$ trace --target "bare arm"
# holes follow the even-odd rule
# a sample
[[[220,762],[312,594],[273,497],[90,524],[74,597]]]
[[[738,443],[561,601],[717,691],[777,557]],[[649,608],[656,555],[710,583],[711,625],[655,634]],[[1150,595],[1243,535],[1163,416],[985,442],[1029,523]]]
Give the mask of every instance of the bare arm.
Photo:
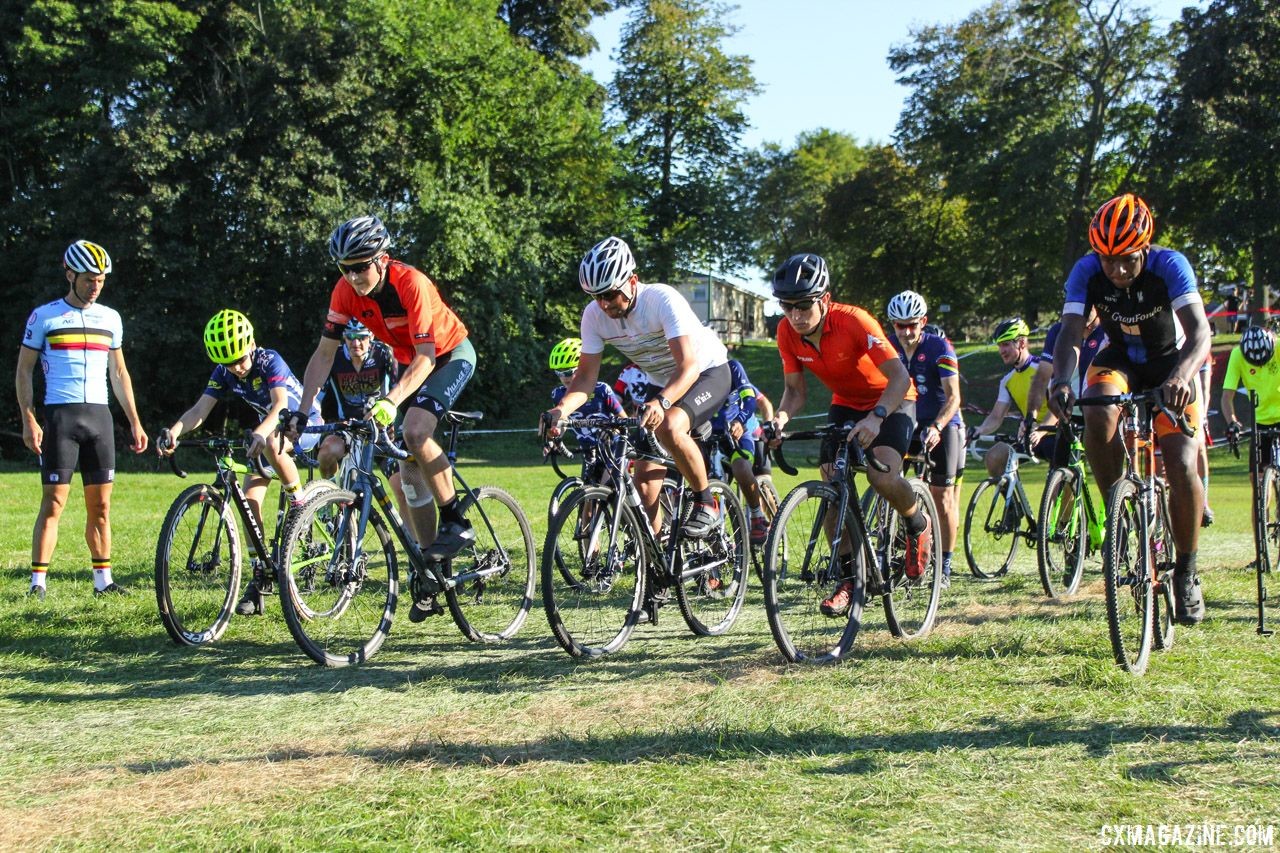
[[[1228,389],[1224,388],[1221,395],[1220,407],[1222,416],[1227,424],[1230,425],[1237,422],[1237,418],[1234,411],[1234,399],[1239,390],[1235,389]]]
[[[436,362],[435,343],[416,344],[414,357],[402,370],[398,380],[389,390],[386,396],[398,406],[416,392],[434,370]]]
[[[303,380],[303,390],[300,401],[300,411],[309,412],[313,406],[317,394],[329,375],[334,357],[339,346],[339,341],[322,336],[305,369]]]
[[[667,340],[677,368],[661,391],[661,395],[673,403],[679,401],[694,383],[699,375],[699,361],[692,338],[687,335]]]
[[[961,390],[960,379],[958,375],[940,378],[944,393],[944,403],[932,425],[940,432],[959,411],[961,403]]]
[[[1060,319],[1062,324],[1055,347],[1053,358],[1053,376],[1048,391],[1050,395],[1050,408],[1058,417],[1069,417],[1069,408],[1074,405],[1075,393],[1070,381],[1078,366],[1080,346],[1083,338],[1084,316],[1079,314],[1063,314]],[[1056,390],[1062,385],[1066,386],[1067,405],[1065,410],[1060,405],[1060,397]]]
[[[33,401],[33,390],[32,377],[35,364],[39,354],[36,350],[20,345],[15,378],[16,394],[22,422],[24,445],[34,453],[40,454],[42,450],[43,432],[35,416]]]
[[[986,418],[976,429],[977,435],[988,435],[996,432],[1000,426],[1008,412],[1011,404],[1007,401],[1000,401],[998,400]]]
[[[1185,340],[1173,375],[1189,385],[1194,382],[1200,369],[1205,362],[1211,348],[1210,331],[1202,303],[1194,302],[1177,309],[1176,315],[1185,333]]]
[[[133,441],[131,448],[136,453],[143,453],[147,448],[149,440],[138,415],[130,376],[125,362],[122,347],[110,351],[108,374],[114,391],[130,425]]]
[[[794,413],[803,410],[807,399],[807,385],[803,372],[784,373],[784,389],[781,400],[775,411],[774,418],[778,429],[783,429]]]
[[[171,455],[176,446],[178,438],[184,433],[198,428],[212,411],[217,402],[213,397],[202,393],[197,400],[180,418],[170,425],[169,430],[172,443],[168,448],[162,447],[158,441],[156,449],[158,453],[163,456]]]
[[[1046,399],[1050,382],[1053,372],[1053,363],[1041,361],[1037,364],[1036,373],[1028,390],[1027,404],[1028,414],[1032,415],[1039,412]]]
[[[603,353],[590,354],[582,353],[574,376],[566,393],[557,407],[549,410],[549,414],[556,413],[551,416],[558,419],[573,413],[590,399],[599,375],[599,370]]]

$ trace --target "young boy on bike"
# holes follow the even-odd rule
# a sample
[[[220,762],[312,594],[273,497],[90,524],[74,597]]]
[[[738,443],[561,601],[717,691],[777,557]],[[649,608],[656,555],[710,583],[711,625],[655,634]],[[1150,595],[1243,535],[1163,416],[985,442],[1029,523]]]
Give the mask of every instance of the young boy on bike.
[[[748,508],[751,544],[762,545],[767,536],[769,526],[762,509],[760,491],[753,468],[756,451],[756,435],[761,429],[756,417],[758,393],[740,362],[730,358],[731,389],[728,398],[710,421],[712,441],[719,441],[723,451],[729,460],[734,480],[738,483]]]
[[[572,426],[572,421],[579,418],[600,415],[627,417],[620,400],[613,390],[605,382],[596,382],[591,398],[569,416],[569,427],[573,429],[580,448],[586,453],[595,448],[599,440],[596,430]],[[582,341],[578,338],[566,338],[557,343],[552,349],[549,358],[549,367],[558,378],[559,384],[551,390],[552,407],[558,406],[568,391],[580,360]],[[603,470],[588,471],[584,469],[584,480],[595,483],[600,481]]]
[[[199,427],[208,417],[218,402],[237,399],[248,405],[261,419],[252,431],[247,453],[252,458],[263,454],[280,479],[285,493],[295,500],[302,488],[297,468],[289,453],[292,447],[288,440],[276,432],[281,411],[298,409],[302,386],[279,353],[256,345],[253,328],[248,319],[238,311],[223,309],[210,319],[204,328],[204,342],[207,354],[215,367],[202,394],[192,406],[169,427],[169,441],[155,443],[160,456],[172,455],[182,434]],[[260,615],[264,610],[263,595],[270,592],[272,579],[255,564],[253,577],[235,611],[242,615]],[[245,492],[255,519],[262,525],[262,504],[270,479],[254,472],[246,476]],[[297,443],[304,452],[315,446],[318,435],[304,435]],[[322,423],[318,404],[309,413],[309,426]]]

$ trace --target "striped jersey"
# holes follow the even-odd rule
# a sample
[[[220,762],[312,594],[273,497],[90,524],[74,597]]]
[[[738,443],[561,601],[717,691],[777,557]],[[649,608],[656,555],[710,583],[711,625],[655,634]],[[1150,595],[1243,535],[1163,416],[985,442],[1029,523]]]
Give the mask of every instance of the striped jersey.
[[[95,302],[82,308],[75,308],[64,297],[37,308],[29,316],[24,333],[23,346],[40,352],[40,362],[46,385],[45,404],[89,403],[108,404],[107,373],[110,352],[122,346],[122,326],[120,315],[114,310]]]

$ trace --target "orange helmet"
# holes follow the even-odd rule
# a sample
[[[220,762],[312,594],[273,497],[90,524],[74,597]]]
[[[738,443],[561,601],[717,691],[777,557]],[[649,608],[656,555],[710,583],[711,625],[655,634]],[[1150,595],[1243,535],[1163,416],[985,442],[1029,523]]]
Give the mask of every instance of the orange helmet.
[[[1150,246],[1154,230],[1153,217],[1147,204],[1139,197],[1131,193],[1125,193],[1109,200],[1097,210],[1089,227],[1089,240],[1094,251],[1101,255],[1124,255],[1146,249]]]

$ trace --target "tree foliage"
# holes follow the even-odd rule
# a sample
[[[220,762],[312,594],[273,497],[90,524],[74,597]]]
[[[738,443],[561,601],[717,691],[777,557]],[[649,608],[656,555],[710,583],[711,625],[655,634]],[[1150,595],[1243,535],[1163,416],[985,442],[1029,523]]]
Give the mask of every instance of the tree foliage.
[[[587,28],[595,17],[611,11],[615,6],[614,0],[500,0],[497,15],[506,22],[514,35],[525,40],[537,51],[549,60],[567,63],[563,66],[568,70],[567,59],[586,57],[597,48],[598,44]]]
[[[746,260],[746,226],[742,208],[729,204],[737,198],[736,185],[730,179],[731,170],[741,154],[740,138],[747,126],[742,100],[758,90],[747,57],[725,54],[721,43],[736,30],[727,22],[728,7],[703,0],[637,0],[623,32],[618,54],[619,69],[611,87],[613,106],[620,121],[619,134],[630,158],[633,193],[646,218],[640,239],[646,269],[659,279],[669,279],[677,264],[717,264],[731,268]]]

